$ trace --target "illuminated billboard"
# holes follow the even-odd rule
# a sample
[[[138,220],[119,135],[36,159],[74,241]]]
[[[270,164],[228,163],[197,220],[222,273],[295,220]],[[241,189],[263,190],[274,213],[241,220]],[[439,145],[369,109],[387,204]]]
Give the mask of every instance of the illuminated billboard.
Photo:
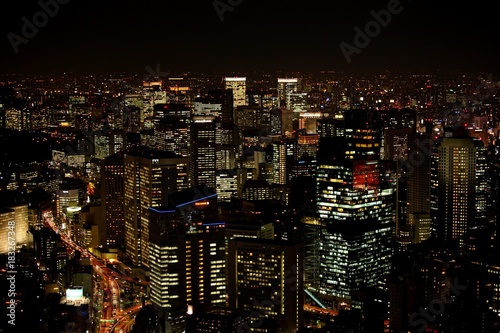
[[[83,297],[83,288],[70,288],[66,289],[66,298],[68,301],[71,300],[81,300]]]

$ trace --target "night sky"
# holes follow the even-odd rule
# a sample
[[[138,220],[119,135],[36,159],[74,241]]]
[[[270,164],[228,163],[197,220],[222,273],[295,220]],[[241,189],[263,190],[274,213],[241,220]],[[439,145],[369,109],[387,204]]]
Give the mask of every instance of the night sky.
[[[391,16],[391,22],[379,32],[360,53],[352,55],[352,62],[348,64],[339,46],[342,41],[353,45],[355,25],[363,29],[373,18],[369,12],[386,9],[390,1],[344,0],[281,1],[259,0],[220,0],[221,3],[241,3],[232,10],[224,13],[224,22],[220,20],[211,0],[196,1],[108,0],[70,0],[59,8],[59,12],[39,29],[38,34],[19,46],[19,53],[15,53],[7,36],[10,31],[22,37],[23,15],[32,23],[34,14],[42,9],[36,0],[16,0],[1,3],[0,73],[33,73],[40,74],[70,72],[89,74],[124,71],[144,74],[146,66],[155,67],[158,63],[163,71],[211,71],[226,72],[275,71],[310,71],[325,70],[348,71],[399,70],[415,71],[420,70],[466,70],[498,73],[499,67],[499,14],[493,7],[494,2],[482,0],[472,2],[415,0],[401,0],[402,12]]]

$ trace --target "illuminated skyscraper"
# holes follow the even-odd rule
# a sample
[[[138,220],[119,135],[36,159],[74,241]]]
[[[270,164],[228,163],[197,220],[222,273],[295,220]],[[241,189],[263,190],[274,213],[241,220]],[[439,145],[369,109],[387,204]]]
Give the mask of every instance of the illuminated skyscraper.
[[[150,264],[151,298],[154,305],[173,332],[183,332],[185,325],[186,315],[213,305],[225,305],[226,299],[226,278],[225,243],[224,236],[225,224],[218,221],[217,200],[217,195],[209,190],[206,186],[199,186],[175,193],[169,196],[168,205],[149,209],[150,217]]]
[[[107,157],[115,154],[126,149],[126,134],[122,131],[115,130],[110,132],[99,131],[93,134],[94,146],[94,151],[93,153],[96,158],[103,159]]]
[[[154,125],[155,147],[160,150],[170,151],[182,156],[186,157],[189,153],[190,124],[191,112],[190,108],[182,104],[157,104],[154,108],[154,115],[153,119]]]
[[[238,138],[237,126],[235,125],[233,107],[233,92],[230,88],[225,90],[210,90],[208,94],[204,97],[195,98],[194,116],[204,116],[215,117],[216,131],[216,170],[234,169],[235,165],[235,161],[238,156],[237,144]]]
[[[430,189],[431,157],[433,145],[434,144],[429,134],[410,134],[408,144],[409,151],[408,155],[409,159],[408,164],[408,179],[407,190],[408,214],[417,213],[430,213]]]
[[[476,212],[475,208],[476,172],[476,148],[471,138],[460,135],[460,133],[455,132],[452,137],[445,137],[438,147],[434,156],[437,169],[432,170],[432,190],[433,194],[431,204],[432,229],[440,240],[449,244],[454,243],[453,245],[463,245],[463,237],[468,230],[475,225]]]
[[[246,77],[225,77],[225,89],[231,89],[233,92],[233,104],[235,110],[236,107],[246,105]]]
[[[209,187],[215,189],[216,187],[216,179],[215,175],[216,171],[216,118],[211,116],[195,116],[192,121],[191,134],[191,138],[192,154],[190,155],[191,161],[191,179],[194,185],[198,185],[205,184]]]
[[[321,138],[317,155],[318,165],[316,178],[317,186],[317,209],[321,223],[319,249],[319,291],[322,297],[332,302],[334,306],[340,302],[350,302],[352,292],[358,289],[375,286],[390,271],[391,246],[394,224],[394,187],[382,174],[380,159],[380,128],[373,111],[361,110],[350,110],[345,112],[345,118],[343,122],[344,131],[336,131],[342,136]]]
[[[57,193],[56,206],[56,210],[57,216],[63,215],[62,214],[64,209],[71,206],[75,206],[79,204],[80,203],[79,196],[80,196],[79,189],[75,188],[71,189],[70,188],[66,189],[60,189]]]
[[[5,110],[5,128],[7,129],[18,130],[22,130],[22,111],[17,109],[12,108],[8,108],[6,109]]]
[[[216,172],[216,186],[218,197],[219,202],[230,202],[233,197],[236,197],[238,190],[238,179],[236,170],[221,170]]]
[[[125,245],[124,210],[124,162],[123,155],[114,155],[106,158],[102,161],[101,172],[101,178],[102,182],[101,189],[103,191],[102,196],[102,201],[104,206],[106,225],[106,246],[111,247],[121,247]]]
[[[241,328],[244,332],[252,327],[258,327],[260,332],[271,332],[266,329],[279,327],[282,332],[297,332],[302,328],[303,318],[303,299],[304,295],[302,282],[303,268],[303,248],[301,244],[278,240],[243,238],[234,238],[229,241],[228,268],[228,289],[229,307],[241,310],[247,314],[247,319]],[[266,327],[265,318],[272,320],[270,327]],[[261,327],[256,324],[265,322]]]
[[[167,102],[167,96],[166,91],[162,87],[162,81],[144,81],[143,84],[142,96],[143,98],[142,108],[140,118],[141,129],[149,129],[153,127],[152,117],[153,117],[154,106],[157,104],[163,104]]]
[[[475,225],[478,226],[485,225],[487,222],[486,218],[487,208],[487,197],[490,190],[487,171],[488,167],[487,158],[487,147],[481,139],[473,138],[473,142],[476,149],[476,173],[475,196],[475,204],[476,214]]]
[[[0,254],[5,254],[8,252],[12,252],[11,248],[18,246],[26,245],[28,241],[27,235],[28,229],[28,207],[25,203],[20,205],[12,206],[4,208],[0,208],[0,225],[1,229],[0,234],[5,241],[2,242],[0,246]],[[12,240],[14,245],[10,244]]]
[[[232,88],[224,90],[210,90],[205,97],[196,98],[194,104],[194,116],[213,116],[220,117],[222,123],[234,123],[233,109],[234,111],[233,100],[233,92]]]
[[[279,107],[290,109],[292,108],[291,101],[291,94],[294,94],[298,92],[298,78],[278,78],[278,88],[277,86],[278,95]]]
[[[124,191],[124,198],[125,212],[124,210],[126,255],[134,265],[149,267],[149,208],[166,205],[168,194],[188,188],[187,165],[187,158],[176,155],[170,152],[152,151],[144,149],[133,152],[126,152],[124,159],[124,176],[125,180]]]
[[[278,184],[289,184],[292,176],[292,171],[294,164],[297,159],[298,151],[298,144],[296,139],[284,139],[282,140],[278,140],[273,142],[273,155],[274,177],[273,183]]]

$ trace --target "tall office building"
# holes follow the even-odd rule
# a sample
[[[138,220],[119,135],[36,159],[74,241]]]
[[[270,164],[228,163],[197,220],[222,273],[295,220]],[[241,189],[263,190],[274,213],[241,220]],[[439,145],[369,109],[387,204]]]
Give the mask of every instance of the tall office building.
[[[124,186],[125,182],[124,173],[124,160],[123,155],[116,154],[102,160],[101,169],[101,187],[102,193],[101,197],[104,208],[105,216],[106,233],[105,242],[107,247],[121,247],[125,245],[124,204]]]
[[[57,194],[56,203],[56,210],[57,216],[61,216],[65,208],[78,205],[80,202],[80,193],[78,188],[73,188],[75,189],[62,189],[58,190]]]
[[[399,161],[408,159],[409,141],[409,135],[414,132],[409,128],[401,128],[391,129],[393,128],[384,130],[384,156],[381,157],[388,160]]]
[[[218,196],[218,200],[221,202],[231,202],[232,198],[236,197],[238,190],[238,182],[237,171],[233,169],[234,170],[223,170],[217,171],[216,176],[216,188]]]
[[[475,208],[476,174],[476,149],[472,139],[457,130],[454,134],[444,138],[437,148],[434,158],[437,169],[432,170],[432,181],[431,214],[433,231],[441,241],[451,244],[462,246],[464,242],[462,238],[469,229],[474,226],[476,214]]]
[[[431,222],[430,213],[410,213],[408,219],[408,224],[411,228],[414,237],[412,241],[414,243],[419,243],[424,241],[430,238],[431,234]]]
[[[475,196],[475,205],[476,213],[475,226],[481,226],[487,224],[487,201],[488,193],[490,193],[489,181],[489,177],[487,172],[488,168],[488,164],[487,160],[488,150],[483,140],[477,138],[473,138],[473,142],[476,149],[476,173]]]
[[[246,105],[246,77],[225,77],[225,89],[230,89],[233,93],[233,106],[235,110],[236,107]]]
[[[167,205],[160,207],[150,207],[150,263],[151,299],[161,318],[167,322],[167,331],[178,332],[183,332],[185,328],[186,315],[213,305],[226,305],[225,244],[224,236],[225,224],[218,221],[217,200],[217,195],[209,190],[206,186],[199,186],[174,193],[169,196]]]
[[[235,165],[234,161],[238,158],[237,140],[238,138],[238,129],[235,124],[233,110],[233,92],[230,88],[225,90],[210,90],[205,97],[200,97],[195,99],[194,116],[216,117],[216,166],[217,170],[233,169]]]
[[[191,135],[191,140],[192,154],[190,154],[191,164],[190,176],[193,184],[196,185],[206,184],[210,188],[216,188],[216,176],[215,178],[216,168],[216,118],[212,116],[194,116],[192,120]]]
[[[94,150],[93,154],[96,158],[103,159],[107,157],[115,154],[126,149],[127,144],[126,141],[126,133],[122,131],[114,130],[108,133],[100,131],[93,133],[94,146]]]
[[[414,133],[409,136],[408,146],[409,152],[408,151],[407,202],[407,210],[408,214],[417,213],[430,213],[430,195],[431,181],[430,177],[431,173],[431,157],[434,144],[429,134],[420,134]]]
[[[17,246],[27,245],[28,241],[28,207],[26,204],[22,204],[3,208],[0,208],[0,234],[4,240],[0,246],[0,254],[5,254],[11,252],[12,245],[11,241],[14,241],[14,248]]]
[[[161,81],[144,81],[143,84],[142,94],[143,100],[141,112],[140,117],[140,121],[141,129],[148,129],[153,128],[153,124],[152,119],[154,112],[154,106],[157,104],[163,104],[167,102],[167,95],[165,90],[163,89]]]
[[[127,152],[124,157],[124,176],[125,180],[124,189],[124,202],[125,240],[126,256],[134,265],[149,267],[149,223],[150,207],[162,206],[166,204],[168,194],[173,193],[188,187],[187,164],[187,158],[166,152],[142,149],[140,150]]]
[[[317,120],[317,132],[320,138],[333,137],[345,137],[345,128],[343,118],[334,119],[332,118],[322,118]]]
[[[158,104],[154,106],[154,112],[153,121],[154,125],[155,147],[160,150],[170,151],[182,156],[188,156],[189,152],[190,124],[191,112],[190,108],[183,104]]]
[[[16,230],[16,236],[15,234],[16,241],[16,245],[19,246],[27,244],[28,240],[27,236],[28,228],[28,205],[21,203],[19,204],[9,205],[7,208],[13,209],[15,214]],[[8,238],[3,238],[6,239]]]
[[[292,171],[294,164],[297,159],[298,155],[298,143],[296,139],[281,139],[273,142],[273,155],[274,177],[273,183],[278,184],[289,184],[292,176]]]
[[[11,108],[6,108],[5,111],[5,119],[5,128],[8,129],[17,130],[19,131],[23,129],[22,118],[22,111],[17,109]]]
[[[397,198],[396,205],[396,229],[407,224],[408,218],[408,178],[413,170],[410,170],[411,166],[407,165],[412,163],[413,159],[409,162],[409,146],[414,143],[410,143],[410,137],[416,133],[416,126],[415,111],[410,109],[391,109],[378,111],[383,125],[382,130],[381,159],[395,161],[397,164],[397,187],[396,194]]]
[[[240,310],[246,313],[246,320],[242,325],[241,329],[248,329],[252,327],[261,332],[270,332],[277,327],[283,332],[297,332],[302,328],[303,320],[303,283],[302,279],[303,271],[303,245],[286,241],[265,239],[245,238],[234,238],[229,241],[228,264],[228,298],[229,306]],[[272,321],[268,326],[265,322],[265,317]]]
[[[278,88],[277,86],[278,95],[279,107],[290,109],[292,108],[291,101],[291,95],[298,92],[298,78],[278,78]]]
[[[234,118],[233,93],[233,89],[228,89],[222,90],[210,90],[205,97],[200,97],[195,99],[194,106],[194,116],[213,116],[220,117],[222,123],[234,123]]]
[[[337,131],[341,136],[320,138],[317,160],[318,164],[316,177],[317,187],[317,210],[321,225],[319,251],[319,292],[324,299],[332,302],[333,306],[341,302],[350,302],[352,292],[358,289],[375,286],[390,271],[391,243],[393,233],[395,213],[394,208],[394,189],[392,183],[381,177],[385,173],[380,164],[380,132],[375,113],[370,110],[347,110],[343,123],[344,131]]]

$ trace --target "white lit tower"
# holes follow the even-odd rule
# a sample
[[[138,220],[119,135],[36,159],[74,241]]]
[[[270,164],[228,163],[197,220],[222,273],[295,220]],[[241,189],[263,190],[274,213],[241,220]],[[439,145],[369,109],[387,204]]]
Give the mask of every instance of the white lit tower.
[[[225,77],[225,89],[231,89],[233,93],[233,105],[235,110],[239,106],[243,106],[247,104],[246,101],[246,77]]]
[[[431,214],[433,231],[441,241],[456,248],[463,246],[463,237],[470,228],[475,226],[476,214],[476,176],[477,150],[472,139],[464,132],[456,131],[444,138],[437,148],[433,157],[434,167],[431,174]]]
[[[359,289],[378,286],[385,274],[390,273],[390,259],[392,255],[391,242],[394,232],[395,217],[394,188],[391,183],[381,176],[384,172],[380,159],[380,126],[377,122],[375,112],[370,110],[346,110],[343,123],[344,131],[335,131],[339,136],[322,137],[319,142],[317,160],[318,164],[316,177],[317,199],[317,211],[321,225],[319,248],[319,295],[325,300],[332,302],[334,307],[345,302],[349,304],[352,292]]]
[[[287,109],[291,109],[291,95],[298,92],[298,78],[278,78],[278,89],[277,87],[278,94],[278,98],[279,106]]]

